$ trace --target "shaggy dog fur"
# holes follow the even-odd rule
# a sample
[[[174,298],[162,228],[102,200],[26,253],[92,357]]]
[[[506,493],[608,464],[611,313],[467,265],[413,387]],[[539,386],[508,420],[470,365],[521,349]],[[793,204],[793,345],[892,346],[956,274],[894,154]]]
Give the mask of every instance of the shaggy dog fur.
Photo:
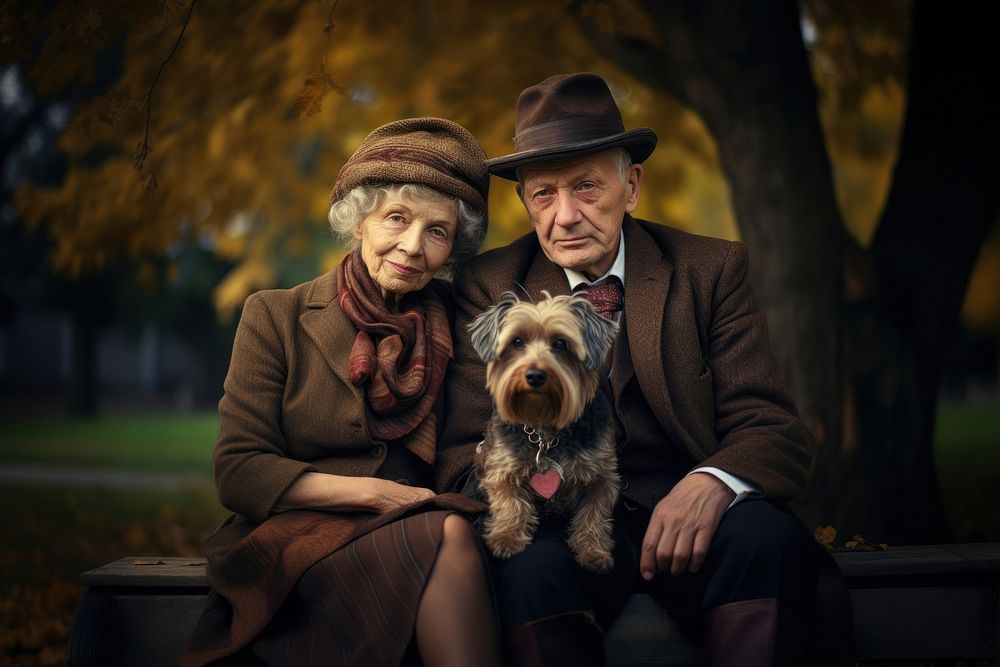
[[[503,560],[523,551],[532,540],[541,516],[570,515],[568,543],[579,563],[588,570],[602,572],[613,568],[612,513],[619,491],[613,420],[608,399],[598,390],[602,365],[617,333],[617,324],[598,315],[583,296],[548,296],[537,304],[521,302],[509,291],[491,308],[477,317],[469,326],[475,351],[487,364],[487,385],[495,406],[484,440],[477,449],[476,472],[491,509],[483,527],[484,541],[495,556]]]

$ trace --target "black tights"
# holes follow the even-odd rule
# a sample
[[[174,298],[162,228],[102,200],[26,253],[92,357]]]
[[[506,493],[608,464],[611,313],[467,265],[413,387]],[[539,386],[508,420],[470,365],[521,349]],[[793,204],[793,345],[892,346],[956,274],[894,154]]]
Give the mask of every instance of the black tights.
[[[486,667],[501,665],[496,617],[486,565],[470,522],[457,515],[449,515],[443,525],[443,538],[435,564],[429,577],[419,604],[416,621],[416,639],[421,659],[429,667],[479,665]]]

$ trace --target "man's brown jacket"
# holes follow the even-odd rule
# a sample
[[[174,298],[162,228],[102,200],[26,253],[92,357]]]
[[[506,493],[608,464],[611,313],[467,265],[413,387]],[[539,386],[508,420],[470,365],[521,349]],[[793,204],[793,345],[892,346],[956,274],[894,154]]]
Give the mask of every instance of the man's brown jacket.
[[[815,441],[799,418],[771,352],[765,318],[755,307],[748,275],[748,260],[744,244],[694,235],[626,216],[622,227],[625,238],[625,283],[624,320],[631,363],[641,393],[669,441],[663,446],[682,448],[697,465],[718,467],[759,487],[772,500],[790,499],[801,489],[809,471]],[[533,232],[507,246],[483,254],[467,263],[456,275],[455,357],[447,383],[448,422],[438,451],[438,488],[449,489],[468,465],[492,410],[485,388],[485,367],[471,347],[467,324],[508,290],[537,301],[543,289],[554,295],[570,293],[564,271],[546,257]],[[650,508],[669,491],[670,481],[653,471],[634,480],[624,495]],[[627,421],[630,406],[622,406]]]

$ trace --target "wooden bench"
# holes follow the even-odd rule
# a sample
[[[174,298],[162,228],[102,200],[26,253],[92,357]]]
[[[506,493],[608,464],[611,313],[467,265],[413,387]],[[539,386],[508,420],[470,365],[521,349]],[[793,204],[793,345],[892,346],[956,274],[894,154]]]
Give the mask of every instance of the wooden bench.
[[[862,662],[901,660],[961,659],[1000,662],[1000,542],[927,546],[897,547],[877,552],[843,552],[833,554],[848,581],[854,612],[856,658]],[[71,634],[68,662],[71,666],[96,665],[175,665],[199,616],[208,588],[203,558],[125,558],[82,574],[81,581],[90,587],[77,612]],[[635,595],[606,637],[606,648],[610,665],[697,665],[703,663],[702,647],[681,635],[664,611],[646,595]]]

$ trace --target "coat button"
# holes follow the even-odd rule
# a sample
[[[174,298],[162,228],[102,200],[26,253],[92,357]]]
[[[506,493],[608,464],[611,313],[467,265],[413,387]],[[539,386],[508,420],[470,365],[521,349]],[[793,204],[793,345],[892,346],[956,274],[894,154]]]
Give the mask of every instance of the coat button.
[[[376,445],[371,448],[370,453],[371,458],[380,458],[384,455],[385,451],[385,447],[382,445]]]

